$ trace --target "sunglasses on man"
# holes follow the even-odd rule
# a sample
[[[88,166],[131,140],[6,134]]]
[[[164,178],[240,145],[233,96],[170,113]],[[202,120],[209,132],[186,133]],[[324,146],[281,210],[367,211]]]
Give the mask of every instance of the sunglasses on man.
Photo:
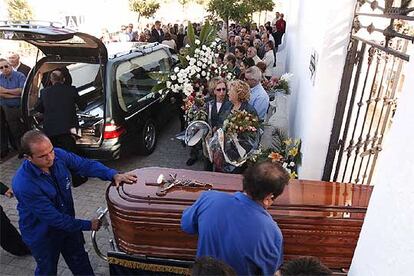
[[[5,66],[0,66],[0,70],[3,70],[4,68],[7,69],[11,66],[8,65],[3,65]]]

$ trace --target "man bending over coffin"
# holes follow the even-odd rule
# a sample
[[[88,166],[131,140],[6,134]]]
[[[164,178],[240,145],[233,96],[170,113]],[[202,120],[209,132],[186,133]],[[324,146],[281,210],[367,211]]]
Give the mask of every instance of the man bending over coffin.
[[[82,231],[99,230],[101,224],[98,219],[86,220],[75,218],[74,204],[71,189],[71,183],[70,170],[89,177],[98,177],[103,180],[113,180],[117,186],[122,182],[129,183],[136,182],[136,176],[129,173],[121,174],[114,170],[109,168],[98,162],[82,158],[74,154],[58,148],[54,148],[48,137],[39,131],[33,130],[27,132],[22,138],[22,149],[26,159],[19,168],[13,180],[13,190],[18,201],[17,209],[19,213],[19,225],[23,240],[29,247],[37,263],[35,275],[56,275],[59,257],[61,253],[73,275],[93,275],[93,271],[89,261],[88,255],[85,251]]]
[[[282,166],[276,163],[264,162],[251,167],[245,172],[243,182],[243,192],[238,192],[231,194],[215,191],[204,192],[194,204],[184,211],[181,222],[182,230],[190,234],[198,234],[198,240],[197,257],[210,256],[225,262],[235,269],[238,275],[273,275],[280,266],[283,258],[282,244],[283,240],[282,234],[277,224],[267,211],[277,196],[282,193],[289,180],[289,176]]]

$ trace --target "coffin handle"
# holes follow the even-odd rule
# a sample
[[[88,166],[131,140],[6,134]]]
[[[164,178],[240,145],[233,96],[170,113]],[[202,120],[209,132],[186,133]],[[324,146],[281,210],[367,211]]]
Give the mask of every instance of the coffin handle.
[[[102,253],[98,246],[96,239],[97,231],[92,231],[91,234],[91,238],[93,247],[97,255],[102,259],[106,261],[108,261],[108,257]],[[98,215],[98,219],[102,221],[102,225],[105,226],[105,224],[109,224],[108,223],[105,216],[108,211],[108,208],[102,209],[104,208],[99,208],[97,211]]]

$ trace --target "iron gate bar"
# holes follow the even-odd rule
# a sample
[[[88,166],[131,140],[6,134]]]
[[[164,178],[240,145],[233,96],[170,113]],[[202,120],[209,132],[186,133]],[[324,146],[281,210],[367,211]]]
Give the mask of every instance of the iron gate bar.
[[[357,129],[358,121],[359,116],[363,105],[364,105],[363,99],[365,94],[368,77],[369,76],[373,58],[375,51],[374,47],[371,46],[368,51],[368,64],[362,90],[360,99],[358,103],[357,102],[358,107],[357,111],[356,118],[351,138],[349,145],[348,155],[345,168],[346,167],[347,167],[348,162],[352,154],[353,149],[355,149],[355,155],[349,179],[350,184],[352,182],[352,178],[357,160],[359,153],[361,147],[360,140],[354,145],[353,146],[355,134]]]
[[[336,154],[336,151],[341,147],[341,143],[338,141],[342,124],[343,118],[342,114],[344,114],[346,106],[349,88],[353,73],[353,67],[355,63],[356,55],[358,47],[359,40],[355,39],[351,39],[344,66],[343,75],[341,82],[337,105],[336,107],[331,136],[330,142],[328,148],[327,156],[324,168],[322,179],[324,181],[331,181],[331,175]]]
[[[349,129],[350,122],[352,115],[356,94],[358,88],[360,75],[364,58],[366,45],[365,43],[362,43],[361,48],[358,53],[357,61],[358,59],[357,69],[354,80],[352,92],[351,96],[348,107],[349,106],[346,119],[344,128],[341,140],[343,145],[346,143]],[[339,169],[342,161],[343,150],[341,150],[338,155],[338,156],[334,177],[334,181],[336,181],[339,173]],[[344,181],[345,174],[344,174],[341,182],[345,182]],[[346,171],[346,167],[345,167],[344,171]],[[347,162],[346,164],[345,166],[347,166]]]
[[[403,15],[397,14],[378,14],[364,13],[356,12],[355,16],[356,15],[359,16],[376,17],[391,19],[403,20],[407,20],[410,21],[414,20],[414,16]]]
[[[372,22],[371,24],[367,26],[363,25],[359,25],[359,29],[367,29],[367,30],[371,35],[374,31],[375,32],[381,33],[390,40],[391,39],[397,37],[409,40],[414,42],[414,37],[408,35],[402,34],[390,28],[390,26],[389,26],[385,29],[376,28],[373,24]],[[388,45],[388,43],[386,43],[384,44]],[[387,47],[385,48],[390,48],[388,47]]]
[[[392,58],[393,59],[390,74],[387,80],[387,85],[384,93],[384,97],[383,98],[380,94],[378,99],[376,99],[378,103],[382,98],[383,102],[383,103],[381,107],[380,115],[379,116],[377,125],[371,142],[370,157],[372,157],[372,154],[378,153],[380,149],[377,142],[380,137],[378,135],[378,131],[381,123],[384,123],[382,119],[384,108],[385,99],[387,96],[389,90],[390,84],[392,80],[396,58],[394,55]],[[369,158],[367,163],[367,167],[369,167],[371,158]],[[368,179],[367,183],[370,183],[370,177],[368,177]],[[370,176],[372,172],[372,171],[373,170],[370,170]],[[371,168],[374,166],[371,163]],[[373,117],[375,115],[375,111],[374,113]],[[373,118],[372,122],[375,119]]]
[[[376,60],[376,64],[375,71],[372,83],[371,82],[371,87],[369,97],[366,103],[366,106],[365,113],[360,134],[358,138],[358,143],[360,146],[364,145],[364,150],[366,150],[365,141],[363,142],[364,131],[365,129],[367,118],[368,118],[369,108],[372,102],[373,96],[375,92],[375,84],[377,80],[378,72],[380,64],[380,60],[377,55],[377,58],[374,58],[375,54],[379,55],[378,54],[377,51],[374,51],[373,60]],[[357,175],[357,182],[359,182],[359,178],[363,164],[364,159],[366,155],[362,156],[360,164]]]
[[[381,93],[383,89],[383,83],[384,77],[388,62],[388,57],[386,54],[384,57],[384,66],[382,71],[380,83],[377,91],[378,91],[377,95],[374,99],[375,104],[374,105],[374,110],[371,116],[371,119],[367,135],[364,144],[364,152],[367,151],[369,143],[371,142],[371,132],[373,123],[377,108],[378,102],[380,98]],[[366,177],[368,168],[371,158],[371,154],[369,154],[368,159],[364,173],[362,181],[362,185],[363,184]],[[381,55],[377,55],[378,60],[379,59],[383,58],[382,57]],[[372,150],[371,148],[370,151]]]
[[[392,83],[392,87],[391,92],[387,100],[386,113],[384,117],[386,118],[386,119],[383,123],[378,144],[381,147],[383,140],[385,131],[391,118],[390,115],[391,111],[391,107],[395,102],[395,98],[397,87],[399,83],[399,78],[397,78],[397,80]],[[398,66],[396,71],[392,79],[393,80],[395,80],[395,75],[398,76],[402,73],[403,64],[402,60],[398,60]],[[377,151],[374,155],[374,159],[372,165],[373,167],[374,165],[375,167],[378,156],[379,151]],[[403,52],[406,52],[408,47],[408,41],[404,41],[403,50]],[[370,183],[373,175],[373,170],[371,170],[368,180],[368,183]]]
[[[352,92],[349,106],[346,120],[344,129],[341,140],[342,141],[341,146],[343,148],[346,141],[350,122],[350,120],[352,113],[352,108],[355,101],[356,92],[358,87],[360,74],[363,62],[363,56],[364,58],[366,44],[362,43],[361,49],[358,51],[357,56],[357,69],[354,80]],[[333,179],[333,181],[336,181],[339,173],[339,169],[341,164],[343,152],[343,150],[340,150]],[[343,183],[343,178],[342,181]]]
[[[379,49],[387,53],[391,54],[400,58],[408,62],[410,57],[407,54],[403,53],[402,53],[391,48],[385,47],[384,46],[372,41],[367,40],[355,35],[352,35],[352,39],[353,38]]]
[[[371,5],[371,9],[373,10],[378,9],[384,12],[385,10],[385,8],[378,5],[378,1],[376,1],[362,0],[364,1],[358,0],[358,2],[360,5],[361,6],[365,4],[366,3],[370,4]],[[372,6],[374,3],[375,1],[377,5],[375,8],[372,8]]]

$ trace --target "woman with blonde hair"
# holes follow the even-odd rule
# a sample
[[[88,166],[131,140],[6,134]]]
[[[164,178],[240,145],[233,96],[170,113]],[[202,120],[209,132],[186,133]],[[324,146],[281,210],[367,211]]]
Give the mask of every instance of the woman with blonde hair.
[[[227,115],[229,115],[231,111],[236,110],[240,110],[240,111],[244,110],[256,116],[257,116],[257,112],[253,106],[248,103],[248,102],[250,98],[250,89],[249,85],[245,82],[240,80],[235,80],[230,83],[229,88],[229,94],[228,92],[230,103],[231,101],[231,107]]]

